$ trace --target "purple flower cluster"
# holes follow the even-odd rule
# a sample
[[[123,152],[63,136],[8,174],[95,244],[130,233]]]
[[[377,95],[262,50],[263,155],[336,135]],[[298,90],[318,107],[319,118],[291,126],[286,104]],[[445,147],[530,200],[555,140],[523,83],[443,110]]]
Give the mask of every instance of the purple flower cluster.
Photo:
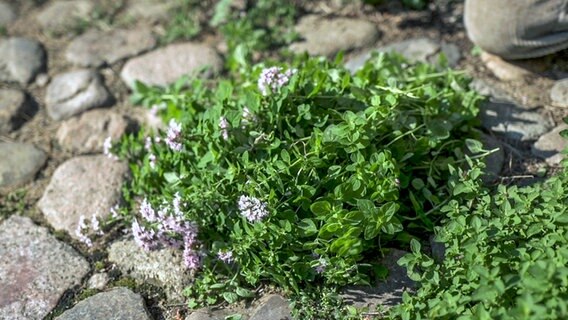
[[[111,149],[112,147],[112,140],[110,136],[106,138],[103,143],[103,153],[109,158],[114,160],[118,160],[118,157],[112,153]]]
[[[319,264],[316,266],[315,271],[320,274],[324,272],[325,272],[327,265],[327,261],[325,259],[321,258],[319,258],[318,261]]]
[[[271,67],[263,69],[257,84],[259,89],[264,96],[268,95],[270,89],[271,92],[277,92],[277,90],[288,83],[293,74],[295,74],[297,70],[293,69],[289,69],[284,72],[281,67]]]
[[[132,230],[135,240],[138,245],[146,250],[152,250],[164,247],[180,248],[183,247],[184,251],[183,255],[184,263],[188,269],[195,270],[200,267],[202,255],[198,250],[200,244],[197,238],[198,228],[194,222],[188,221],[183,217],[181,196],[176,193],[171,205],[165,204],[156,211],[146,198],[141,203],[139,211],[140,215],[151,227],[147,227],[140,224],[136,219],[132,225]]]
[[[269,213],[267,209],[267,204],[259,200],[258,198],[242,195],[238,201],[238,207],[240,211],[241,215],[243,215],[249,222],[253,223],[259,221],[266,217]]]
[[[177,151],[181,151],[182,147],[181,140],[182,136],[181,135],[181,124],[177,123],[175,119],[171,119],[168,128],[165,140],[166,143],[172,150]]]
[[[93,233],[99,235],[104,235],[103,231],[100,225],[100,222],[97,216],[95,215],[92,216],[90,222],[88,223],[84,215],[80,215],[78,223],[75,233],[79,240],[89,247],[93,246],[92,245],[92,241],[90,237]]]
[[[224,140],[228,140],[229,138],[229,130],[228,132],[229,127],[229,123],[225,116],[221,116],[219,122],[219,128],[221,129],[221,133]]]
[[[217,257],[222,261],[228,264],[233,262],[234,261],[233,252],[229,250],[222,250],[217,253]]]

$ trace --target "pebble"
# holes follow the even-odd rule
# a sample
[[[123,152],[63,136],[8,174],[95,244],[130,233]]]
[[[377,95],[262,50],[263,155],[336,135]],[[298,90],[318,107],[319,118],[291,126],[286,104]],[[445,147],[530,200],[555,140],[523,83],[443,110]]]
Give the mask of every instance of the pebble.
[[[150,29],[144,29],[126,30],[114,30],[106,32],[95,30],[91,30],[74,39],[67,48],[65,55],[68,61],[76,65],[84,67],[98,67],[105,64],[109,65],[124,59],[134,56],[151,49],[156,46],[157,42]]]
[[[525,141],[536,140],[542,135],[551,130],[554,126],[554,122],[550,117],[539,112],[539,110],[525,110],[512,103],[504,102],[496,102],[488,101],[480,106],[480,119],[483,127],[496,133],[499,133],[510,139],[518,141]]]
[[[541,136],[533,145],[531,150],[532,154],[536,156],[544,159],[549,165],[553,166],[557,165],[564,159],[565,155],[560,153],[568,147],[568,139],[561,136],[560,132],[568,129],[568,124],[562,124],[551,131]]]
[[[12,7],[12,6],[7,3],[3,1],[0,1],[0,27],[4,27],[8,26],[13,22],[16,20],[17,16]]]
[[[297,53],[307,52],[311,55],[333,56],[341,50],[350,50],[362,47],[374,43],[379,37],[379,31],[374,23],[360,19],[344,18],[336,18],[330,19],[315,15],[306,15],[300,19],[295,29],[305,41],[293,43],[290,47],[290,50]]]
[[[36,113],[37,109],[35,105],[28,99],[26,97],[25,93],[20,90],[6,88],[8,89],[0,89],[0,133],[8,133],[19,128],[22,124]]]
[[[490,71],[499,79],[505,81],[512,81],[521,80],[532,75],[532,73],[526,69],[519,66],[511,62],[504,60],[497,56],[490,54],[486,52],[482,52],[480,56],[481,60]]]
[[[182,295],[183,290],[189,283],[189,279],[184,265],[182,261],[181,252],[171,249],[163,249],[151,251],[146,251],[138,246],[132,239],[123,239],[113,243],[108,250],[108,260],[117,266],[123,275],[127,275],[133,278],[140,283],[150,283],[163,288],[170,302],[183,301],[184,299]]]
[[[416,285],[408,276],[405,268],[398,265],[397,261],[408,253],[404,251],[395,249],[391,249],[384,257],[381,262],[389,271],[386,281],[378,283],[377,285],[372,287],[364,286],[348,286],[342,290],[341,295],[347,305],[351,305],[358,308],[368,307],[370,311],[373,310],[378,306],[382,306],[385,310],[398,304],[402,301],[403,292],[413,290]]]
[[[106,106],[111,103],[112,97],[104,85],[101,76],[93,70],[83,69],[69,72],[55,76],[47,87],[45,99],[47,111],[48,115],[54,120],[60,120],[65,119],[89,109]]]
[[[76,28],[80,22],[89,20],[91,12],[95,9],[93,3],[88,0],[57,0],[49,3],[36,17],[39,24],[43,29],[55,35],[59,35]]]
[[[157,22],[169,19],[171,16],[170,11],[175,7],[176,3],[175,1],[151,0],[137,0],[135,1],[130,1],[127,7],[125,8],[122,20],[125,20],[126,22],[133,21],[137,21],[142,20],[150,22]]]
[[[81,215],[89,222],[94,215],[103,219],[109,215],[112,207],[118,204],[121,199],[121,189],[128,176],[128,167],[125,163],[111,159],[102,155],[95,156],[82,156],[73,158],[60,165],[54,172],[50,182],[38,203],[38,207],[43,213],[48,223],[57,230],[64,230],[74,238],[79,239],[75,232]]]
[[[17,187],[33,179],[38,171],[42,168],[47,158],[46,153],[30,144],[15,142],[14,143],[8,142],[4,143],[0,142],[0,172],[0,187]]]
[[[361,68],[374,52],[395,52],[400,54],[406,58],[410,63],[420,62],[437,64],[441,52],[445,54],[449,66],[455,66],[461,58],[461,54],[458,47],[454,44],[444,42],[440,43],[428,38],[413,38],[372,49],[364,52],[351,58],[345,63],[345,67],[353,73],[354,72]]]
[[[41,44],[34,40],[18,37],[12,37],[0,41],[0,81],[18,82],[23,85],[25,85],[32,81],[37,74],[45,68],[45,52]]]
[[[562,107],[568,107],[568,78],[556,81],[551,89],[550,93],[550,97],[553,105],[555,106]]]
[[[194,43],[182,43],[170,45],[131,59],[126,63],[121,73],[121,78],[128,86],[133,87],[136,79],[148,85],[165,86],[173,83],[178,80],[182,76],[195,73],[205,66],[210,66],[211,68],[205,75],[206,77],[221,70],[222,66],[222,60],[216,51],[211,47],[204,44]]]
[[[55,238],[47,229],[36,225],[27,217],[13,215],[0,225],[0,289],[0,319],[21,320],[27,320],[44,319],[57,304],[62,296],[67,290],[79,285],[82,279],[89,271],[89,263],[71,247]]]
[[[135,293],[128,289],[123,287],[118,287],[106,292],[99,293],[79,302],[72,308],[66,311],[55,319],[58,320],[82,320],[86,319],[93,320],[106,320],[110,319],[131,320],[150,320],[143,298],[139,294]]]
[[[103,145],[106,138],[110,136],[112,141],[117,141],[126,133],[135,132],[135,123],[128,117],[115,111],[104,109],[96,109],[82,113],[78,117],[73,117],[62,122],[56,134],[57,141],[65,149],[72,152],[80,154],[99,153],[103,153]]]
[[[260,305],[254,310],[250,319],[251,320],[279,319],[280,320],[291,320],[292,318],[289,303],[286,299],[279,295],[275,294],[271,294],[262,298],[260,301]]]
[[[104,273],[97,273],[92,275],[87,282],[87,287],[90,289],[103,290],[109,282],[109,278],[108,274],[103,272]]]

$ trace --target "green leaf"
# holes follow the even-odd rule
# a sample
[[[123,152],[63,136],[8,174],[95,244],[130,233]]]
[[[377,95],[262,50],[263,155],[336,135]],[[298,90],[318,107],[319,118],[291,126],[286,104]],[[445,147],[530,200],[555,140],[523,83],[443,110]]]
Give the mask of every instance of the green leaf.
[[[241,297],[250,298],[255,296],[255,293],[250,290],[241,287],[237,287],[236,290],[237,295]]]
[[[310,207],[311,212],[315,214],[317,216],[321,216],[329,214],[331,211],[331,204],[327,201],[318,201],[311,204]]]
[[[238,295],[236,293],[232,292],[224,292],[223,295],[224,300],[228,303],[231,304],[235,303],[238,299]]]
[[[302,236],[307,237],[311,236],[317,233],[318,231],[317,227],[313,220],[312,219],[304,218],[299,222],[298,226],[302,231]]]

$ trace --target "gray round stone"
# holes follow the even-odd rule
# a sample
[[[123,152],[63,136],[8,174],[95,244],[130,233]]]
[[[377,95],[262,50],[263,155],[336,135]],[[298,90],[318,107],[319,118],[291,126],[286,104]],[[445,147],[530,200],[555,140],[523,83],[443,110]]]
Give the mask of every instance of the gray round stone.
[[[554,105],[560,107],[568,107],[568,78],[560,80],[559,80],[555,82],[555,83],[551,89],[550,93],[550,97],[553,104]]]
[[[34,224],[29,218],[13,215],[0,225],[0,289],[0,319],[25,320],[44,319],[56,305],[65,291],[80,284],[82,279],[89,271],[89,263],[72,248],[66,244],[57,240],[47,229]]]
[[[148,85],[164,86],[173,83],[181,77],[196,72],[205,66],[210,66],[213,73],[218,72],[222,66],[222,60],[216,51],[211,47],[204,44],[194,43],[182,43],[180,44],[173,44],[131,59],[125,65],[121,72],[121,78],[128,86],[133,87],[135,81],[137,80]],[[204,75],[210,76],[211,72]]]
[[[110,319],[131,320],[150,320],[143,298],[138,294],[126,288],[118,287],[106,292],[99,293],[79,302],[72,308],[60,315],[56,320],[106,320]]]
[[[18,82],[24,85],[32,81],[37,74],[45,68],[45,52],[41,44],[37,41],[18,37],[14,37],[3,40],[0,40],[0,81],[5,81]]]
[[[112,64],[126,58],[132,57],[155,47],[156,43],[156,39],[149,29],[137,29],[135,30],[114,30],[107,32],[103,32],[96,30],[91,30],[76,38],[70,43],[65,53],[67,60],[74,64],[85,67],[98,67],[104,64]]]
[[[33,116],[36,110],[35,106],[27,99],[25,94],[21,90],[13,89],[0,89],[0,133],[8,133],[20,127],[20,125]]]
[[[69,30],[71,30],[80,23],[89,19],[89,15],[94,9],[94,5],[91,1],[85,0],[56,0],[49,3],[36,17],[39,24],[43,29],[56,35],[61,34]]]
[[[15,21],[17,17],[11,5],[10,5],[4,1],[0,1],[0,27],[5,27]]]
[[[295,29],[305,41],[293,43],[290,47],[291,51],[299,53],[307,52],[312,55],[332,56],[341,50],[350,50],[372,44],[379,36],[379,32],[375,24],[365,20],[348,18],[336,18],[330,19],[315,15],[308,15],[301,18]]]
[[[97,156],[83,156],[70,159],[59,166],[55,171],[50,182],[38,203],[38,207],[43,213],[48,223],[58,230],[63,230],[69,233],[74,238],[79,239],[75,232],[81,215],[85,217],[89,222],[94,215],[103,219],[109,215],[111,208],[119,203],[121,199],[121,188],[128,176],[128,167],[126,163],[114,160],[102,155]]]
[[[548,116],[535,110],[525,110],[512,103],[504,102],[496,102],[490,101],[485,103],[481,106],[480,118],[482,126],[496,133],[500,133],[510,139],[520,141],[526,141],[535,140],[552,129],[554,126],[554,121]]]
[[[30,144],[20,143],[0,143],[0,173],[0,187],[14,187],[19,186],[33,179],[44,164],[47,158],[46,153]]]
[[[565,150],[568,146],[568,140],[560,135],[560,132],[568,129],[568,125],[562,124],[551,131],[541,136],[533,145],[531,150],[532,154],[538,157],[545,159],[548,164],[553,166],[559,164],[563,160],[564,156],[561,152]]]
[[[275,294],[272,294],[262,297],[259,302],[259,305],[253,312],[249,320],[279,319],[286,320],[292,320],[291,311],[289,305],[290,304],[286,299],[279,295]]]
[[[113,263],[125,274],[133,278],[140,283],[150,283],[162,287],[170,301],[183,301],[182,291],[189,283],[190,279],[182,260],[180,252],[172,249],[164,249],[152,251],[146,251],[138,246],[134,240],[121,240],[113,243],[108,250],[108,260]]]
[[[127,6],[124,10],[121,19],[126,22],[137,21],[141,20],[151,22],[156,22],[169,19],[171,16],[170,12],[175,7],[176,3],[175,1],[151,0],[137,0],[135,1],[129,1]]]
[[[104,141],[107,137],[111,137],[111,141],[116,141],[121,138],[123,134],[135,131],[135,123],[131,119],[124,115],[111,110],[103,109],[96,109],[83,113],[77,117],[73,117],[62,122],[56,134],[57,139],[60,145],[65,149],[79,154],[98,153],[102,153]]]
[[[103,83],[101,76],[93,70],[83,69],[56,75],[47,87],[45,101],[48,114],[52,119],[57,120],[65,119],[89,109],[106,106],[111,102],[111,96]]]

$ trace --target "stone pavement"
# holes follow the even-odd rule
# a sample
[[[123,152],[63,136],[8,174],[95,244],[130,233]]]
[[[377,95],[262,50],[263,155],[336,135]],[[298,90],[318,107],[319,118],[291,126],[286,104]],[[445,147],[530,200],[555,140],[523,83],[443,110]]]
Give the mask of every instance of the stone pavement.
[[[155,0],[127,1],[119,15],[127,21],[144,19],[148,25],[130,27],[126,24],[101,30],[92,27],[81,34],[69,36],[68,30],[73,28],[79,19],[87,19],[95,6],[95,0],[53,0],[31,8],[0,0],[0,28],[7,30],[6,36],[0,38],[0,182],[0,189],[31,188],[38,180],[43,196],[35,203],[41,218],[34,222],[23,212],[16,212],[9,218],[0,217],[0,319],[42,319],[56,309],[58,319],[152,319],[143,295],[116,284],[117,274],[133,279],[137,285],[149,284],[163,288],[168,303],[183,301],[182,290],[190,279],[181,267],[179,252],[168,250],[147,253],[138,248],[129,237],[100,245],[108,260],[102,269],[89,262],[92,252],[78,241],[83,239],[76,231],[83,218],[90,221],[107,217],[121,200],[120,187],[129,177],[127,164],[103,155],[105,139],[119,140],[122,135],[136,131],[143,123],[124,95],[137,79],[148,84],[163,86],[175,82],[181,75],[192,74],[206,66],[211,67],[205,77],[213,76],[223,68],[223,56],[210,43],[185,42],[159,47],[157,39],[161,24],[174,3]],[[412,61],[436,62],[442,52],[451,66],[459,65],[467,54],[456,44],[429,37],[413,35],[395,42],[384,43],[378,27],[364,18],[330,17],[312,12],[298,20],[297,31],[304,39],[290,46],[291,51],[331,57],[341,50],[349,51],[346,67],[355,72],[374,51],[398,52]],[[492,177],[498,177],[505,162],[503,141],[529,144],[534,156],[545,160],[550,165],[557,165],[562,158],[559,153],[567,144],[557,133],[567,127],[556,122],[547,111],[551,106],[568,107],[568,79],[559,79],[550,90],[551,105],[530,106],[478,78],[472,85],[489,98],[480,112],[480,123],[487,133],[483,138],[488,148],[502,148],[488,161]],[[359,305],[388,306],[399,301],[403,291],[413,285],[394,263],[403,252],[393,252],[393,256],[387,255],[385,262],[392,272],[386,283],[374,288],[351,288],[344,295]],[[267,295],[242,312],[246,319],[290,319],[290,311],[285,299],[277,295]],[[527,73],[485,57],[487,68],[503,81],[514,81]],[[227,312],[201,309],[188,314],[186,319],[223,319]],[[73,305],[65,304],[65,292],[84,292],[94,290],[95,294]],[[37,26],[43,33],[26,35],[11,25]],[[39,129],[38,136],[48,135],[46,139],[36,141],[27,133]],[[161,310],[165,318],[173,317],[168,310]]]

